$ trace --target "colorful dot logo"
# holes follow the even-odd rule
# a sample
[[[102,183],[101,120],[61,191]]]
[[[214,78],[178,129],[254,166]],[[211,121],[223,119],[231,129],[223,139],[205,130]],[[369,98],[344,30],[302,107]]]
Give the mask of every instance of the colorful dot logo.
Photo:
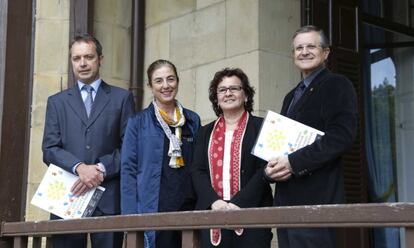
[[[286,137],[283,133],[283,132],[276,130],[274,130],[270,132],[268,137],[266,139],[267,147],[272,150],[281,150],[283,145],[285,144]]]
[[[65,195],[65,187],[63,183],[56,180],[54,182],[49,184],[49,188],[47,190],[47,194],[49,199],[54,200],[61,200]]]

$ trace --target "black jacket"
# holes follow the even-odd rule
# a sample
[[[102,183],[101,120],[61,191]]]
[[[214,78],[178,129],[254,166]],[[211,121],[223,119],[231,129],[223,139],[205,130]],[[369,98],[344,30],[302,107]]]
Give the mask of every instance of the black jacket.
[[[325,204],[344,203],[343,171],[341,157],[352,145],[356,136],[357,128],[357,112],[356,95],[351,82],[344,76],[332,73],[327,69],[323,69],[306,89],[302,96],[290,112],[288,117],[324,132],[324,136],[310,145],[296,151],[288,156],[294,176],[285,182],[276,183],[275,203],[279,206]],[[284,99],[281,115],[287,115],[287,110],[295,90],[294,88]]]
[[[263,207],[272,205],[272,198],[270,186],[263,177],[263,169],[267,162],[250,154],[260,130],[263,119],[250,115],[243,140],[242,145],[242,151],[240,171],[241,183],[241,190],[229,201],[242,208]],[[211,184],[209,167],[208,162],[208,145],[210,136],[214,125],[213,121],[200,129],[196,140],[192,168],[192,178],[197,197],[196,209],[201,210],[210,209],[212,203],[221,198],[215,192]]]

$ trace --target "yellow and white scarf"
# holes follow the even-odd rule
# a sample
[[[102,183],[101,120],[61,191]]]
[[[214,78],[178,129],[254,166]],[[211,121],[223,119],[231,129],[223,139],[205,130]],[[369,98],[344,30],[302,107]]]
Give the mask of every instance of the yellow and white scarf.
[[[182,156],[181,146],[182,144],[181,140],[182,136],[182,127],[185,123],[185,118],[183,114],[183,109],[181,104],[177,100],[173,119],[170,119],[167,113],[158,107],[154,99],[152,102],[153,103],[156,117],[169,141],[170,141],[169,146],[168,154],[171,158],[169,164],[170,168],[179,168],[184,166],[184,160]],[[172,133],[170,127],[168,126],[175,127],[175,134]]]

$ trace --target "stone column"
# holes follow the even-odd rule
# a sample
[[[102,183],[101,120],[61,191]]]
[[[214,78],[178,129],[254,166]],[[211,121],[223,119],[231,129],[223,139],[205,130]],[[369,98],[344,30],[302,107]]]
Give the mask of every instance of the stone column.
[[[26,221],[48,219],[50,214],[38,208],[31,205],[30,202],[47,168],[42,159],[42,154],[41,147],[43,135],[44,122],[47,97],[67,88],[68,50],[69,28],[69,1],[39,0],[36,3],[35,35],[34,40],[34,65],[31,125],[30,139],[27,194],[26,207]]]

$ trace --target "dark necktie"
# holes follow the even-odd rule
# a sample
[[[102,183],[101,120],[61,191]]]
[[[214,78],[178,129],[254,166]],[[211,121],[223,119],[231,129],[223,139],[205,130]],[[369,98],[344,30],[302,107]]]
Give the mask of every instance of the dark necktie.
[[[302,80],[296,89],[294,93],[294,94],[293,98],[289,106],[287,113],[289,115],[296,104],[303,94],[306,88],[306,86]]]
[[[87,96],[84,101],[86,112],[89,119],[89,116],[92,108],[93,100],[92,94],[93,90],[94,90],[92,86],[88,85],[84,85],[83,88],[87,92]]]

